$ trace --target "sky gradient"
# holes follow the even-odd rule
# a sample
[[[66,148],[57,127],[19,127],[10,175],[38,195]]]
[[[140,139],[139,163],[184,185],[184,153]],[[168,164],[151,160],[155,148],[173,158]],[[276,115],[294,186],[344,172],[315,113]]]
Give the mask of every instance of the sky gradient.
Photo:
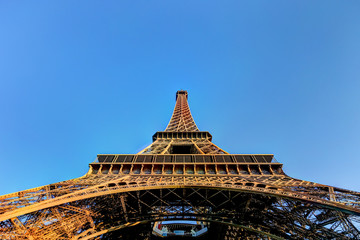
[[[151,143],[151,137],[155,132],[164,130],[170,119],[175,103],[175,92],[181,89],[188,90],[190,108],[199,130],[211,132],[214,143],[230,153],[259,154],[275,154],[275,158],[284,165],[285,173],[293,177],[352,190],[360,191],[359,171],[360,167],[360,1],[138,1],[1,1],[0,6],[0,195],[79,177],[87,172],[89,163],[95,160],[97,154],[136,153]]]

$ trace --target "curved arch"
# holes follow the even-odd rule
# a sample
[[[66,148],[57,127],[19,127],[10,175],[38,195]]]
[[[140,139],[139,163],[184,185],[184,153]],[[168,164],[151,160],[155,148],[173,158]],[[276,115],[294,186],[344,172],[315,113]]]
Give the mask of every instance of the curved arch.
[[[226,190],[238,192],[242,192],[262,194],[270,196],[298,200],[308,202],[344,212],[360,216],[360,209],[353,208],[339,203],[330,201],[317,197],[300,194],[294,191],[278,189],[278,190],[253,186],[236,185],[215,183],[216,184],[204,183],[194,183],[188,184],[172,182],[160,182],[156,184],[135,184],[123,186],[119,186],[119,181],[110,181],[105,183],[64,195],[37,203],[18,209],[13,210],[0,215],[0,221],[2,221],[26,214],[43,209],[49,208],[63,204],[79,200],[119,193],[131,192],[143,190],[168,189],[179,188],[200,188],[211,189]],[[112,187],[108,186],[111,184]]]

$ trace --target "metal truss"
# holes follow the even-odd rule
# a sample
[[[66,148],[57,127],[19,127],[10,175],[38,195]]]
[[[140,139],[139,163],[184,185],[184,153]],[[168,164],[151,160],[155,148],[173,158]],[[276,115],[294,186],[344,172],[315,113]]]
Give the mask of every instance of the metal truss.
[[[176,102],[174,111],[170,121],[165,131],[176,132],[186,132],[186,131],[190,132],[199,131],[192,117],[189,106],[187,101],[188,95],[186,91],[178,91],[176,95]]]
[[[0,214],[1,228],[0,236],[5,239],[16,239],[8,236],[24,237],[30,236],[34,239],[66,239],[76,232],[80,232],[84,235],[73,239],[89,239],[110,232],[119,230],[124,227],[156,220],[176,218],[189,218],[231,225],[256,234],[276,239],[296,238],[300,239],[339,238],[355,239],[359,237],[360,211],[359,205],[360,195],[349,192],[344,192],[340,189],[333,191],[325,188],[325,186],[294,179],[285,176],[263,177],[212,177],[208,176],[200,177],[142,176],[90,174],[86,177],[78,180],[77,186],[81,185],[84,189],[74,188],[64,182],[63,186],[58,185],[48,192],[40,191],[21,197],[10,196],[6,199],[2,199],[2,206],[15,205],[17,209]],[[281,225],[283,233],[275,232],[279,230]],[[108,224],[106,220],[109,216],[111,220]],[[260,216],[265,219],[255,220]],[[88,233],[91,238],[85,238]]]
[[[187,93],[179,90],[174,113],[165,132],[159,132],[154,135],[152,144],[136,155],[99,155],[97,162],[90,164],[89,172],[83,177],[10,194],[0,196],[0,239],[155,239],[151,234],[152,222],[179,219],[204,221],[210,224],[208,235],[203,239],[360,239],[360,193],[289,177],[281,169],[282,164],[274,162],[272,155],[231,155],[211,143],[211,134],[198,130],[191,116],[187,103]],[[186,151],[192,152],[179,155],[173,151]],[[208,161],[202,161],[203,156],[207,156]]]
[[[194,139],[158,139],[149,146],[147,147],[143,150],[138,153],[139,154],[171,154],[169,150],[171,146],[175,144],[180,145],[185,145],[190,144],[194,145],[198,153],[203,154],[227,154],[227,152],[223,150],[214,144],[210,141],[206,139],[205,140],[201,139],[200,140]]]

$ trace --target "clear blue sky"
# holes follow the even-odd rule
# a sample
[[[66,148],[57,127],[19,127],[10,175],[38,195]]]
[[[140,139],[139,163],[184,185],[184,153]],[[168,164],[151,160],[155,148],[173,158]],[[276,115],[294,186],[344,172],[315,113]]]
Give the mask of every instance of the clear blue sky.
[[[170,118],[175,102],[175,92],[180,89],[188,90],[190,107],[200,130],[212,132],[214,143],[231,153],[273,153],[278,161],[282,163],[287,174],[293,177],[360,191],[359,171],[360,165],[360,1],[354,1],[158,1],[1,1],[0,6],[0,195],[83,176],[98,153],[135,153],[151,143],[151,136],[157,131],[164,130]]]

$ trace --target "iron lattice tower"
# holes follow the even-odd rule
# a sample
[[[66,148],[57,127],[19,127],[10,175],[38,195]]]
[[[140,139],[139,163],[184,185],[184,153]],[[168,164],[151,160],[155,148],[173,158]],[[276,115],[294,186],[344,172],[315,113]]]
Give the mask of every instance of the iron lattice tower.
[[[0,196],[0,239],[152,239],[151,224],[156,221],[163,221],[171,219],[193,219],[210,223],[207,239],[359,239],[360,211],[360,193],[289,177],[282,171],[282,164],[275,161],[273,155],[267,154],[250,155],[242,154],[229,154],[211,142],[212,138],[209,132],[199,131],[191,115],[188,104],[186,91],[178,91],[176,95],[176,105],[169,124],[165,131],[154,133],[152,144],[137,154],[128,155],[118,154],[99,154],[95,162],[91,163],[88,173],[82,177],[6,195]]]

